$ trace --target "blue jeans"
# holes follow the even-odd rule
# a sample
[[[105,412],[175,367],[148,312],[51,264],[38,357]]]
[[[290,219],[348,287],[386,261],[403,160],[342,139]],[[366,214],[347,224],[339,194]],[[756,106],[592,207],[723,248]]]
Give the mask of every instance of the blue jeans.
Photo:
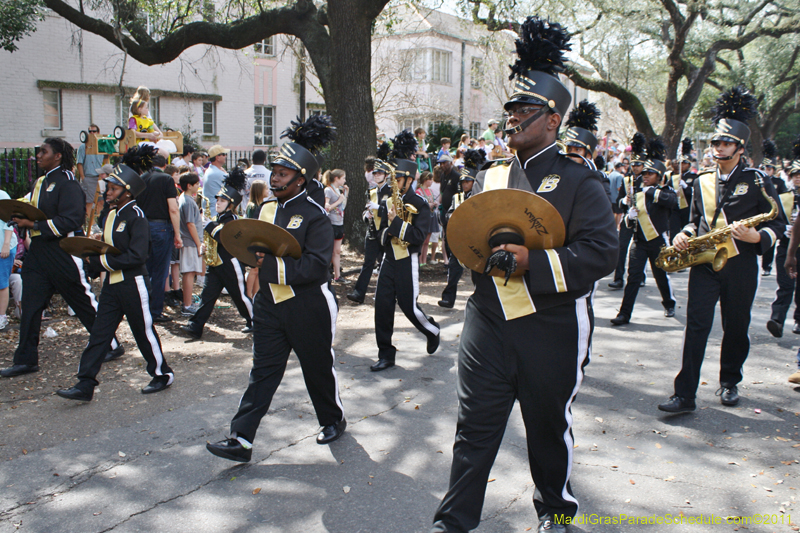
[[[171,223],[159,222],[150,222],[151,253],[147,261],[146,267],[151,279],[150,308],[152,317],[159,317],[163,311],[165,293],[164,289],[169,270],[169,266],[174,240],[174,231]]]

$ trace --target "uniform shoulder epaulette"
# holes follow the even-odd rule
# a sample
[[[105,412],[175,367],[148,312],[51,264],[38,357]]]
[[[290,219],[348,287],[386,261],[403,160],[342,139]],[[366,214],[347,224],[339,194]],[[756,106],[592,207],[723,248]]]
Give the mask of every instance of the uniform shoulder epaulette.
[[[755,168],[749,167],[747,167],[742,170],[747,171],[753,171],[760,175],[762,178],[767,177],[767,174],[763,170]]]
[[[700,170],[697,175],[698,177],[707,174],[713,174],[716,172],[716,168],[707,168],[705,169],[700,169]]]
[[[481,167],[480,171],[487,170],[497,165],[507,166],[511,164],[514,158],[492,160],[487,162]]]
[[[271,202],[277,202],[277,198],[273,197],[271,198],[269,198],[263,201],[260,205],[264,205]]]

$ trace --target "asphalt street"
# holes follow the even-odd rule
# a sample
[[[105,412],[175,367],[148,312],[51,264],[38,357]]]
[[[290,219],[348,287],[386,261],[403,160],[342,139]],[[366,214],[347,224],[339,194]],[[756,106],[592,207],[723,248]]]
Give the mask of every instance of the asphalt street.
[[[455,310],[437,308],[438,289],[425,291],[419,301],[443,326],[441,348],[432,356],[425,355],[425,341],[399,313],[395,333],[399,366],[378,374],[368,371],[375,354],[371,308],[344,306],[335,345],[342,397],[349,425],[345,436],[327,447],[315,444],[318,427],[296,358],[292,357],[282,384],[256,438],[252,462],[242,466],[209,455],[204,443],[223,439],[247,379],[249,353],[242,342],[203,362],[211,368],[225,355],[227,371],[236,373],[236,386],[220,386],[210,377],[187,392],[180,382],[162,394],[134,399],[147,405],[146,415],[133,418],[109,410],[101,392],[88,406],[53,398],[30,412],[64,426],[63,437],[25,451],[2,449],[0,468],[0,532],[260,532],[403,533],[426,532],[447,485],[456,417],[456,355],[468,285],[463,280]],[[591,361],[573,409],[575,442],[572,486],[581,504],[579,518],[590,522],[574,526],[571,531],[588,533],[650,531],[656,532],[799,531],[800,387],[789,384],[800,336],[791,334],[791,320],[782,339],[774,339],[765,328],[776,284],[774,276],[762,279],[750,329],[752,344],[741,387],[742,401],[736,409],[723,407],[716,396],[721,331],[718,313],[707,351],[696,413],[667,417],[655,408],[672,394],[672,381],[679,368],[688,273],[672,275],[679,307],[675,319],[665,319],[652,277],[640,292],[631,325],[610,328],[623,292],[607,290],[608,278],[599,282],[595,300],[595,326]],[[524,428],[516,408],[491,475],[479,533],[536,531]],[[751,524],[689,524],[702,516],[707,521],[742,516]],[[2,429],[21,423],[6,404],[2,411]],[[678,521],[682,524],[631,524],[630,517]],[[624,516],[623,523],[601,523]]]

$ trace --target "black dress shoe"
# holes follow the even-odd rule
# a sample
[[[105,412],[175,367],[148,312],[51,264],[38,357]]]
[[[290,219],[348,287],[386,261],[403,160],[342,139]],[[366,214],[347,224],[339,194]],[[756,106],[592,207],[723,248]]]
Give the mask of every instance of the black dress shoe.
[[[103,362],[108,362],[117,359],[121,357],[125,354],[125,350],[123,345],[119,344],[117,348],[112,350],[108,352]]]
[[[665,309],[664,316],[668,318],[674,317],[675,315],[675,311],[674,307],[670,308]]]
[[[352,292],[346,295],[347,299],[354,302],[359,304],[363,304],[365,299],[365,295],[357,291]]]
[[[795,334],[800,334],[800,323],[796,322],[795,323],[792,330],[792,332]]]
[[[238,462],[249,462],[252,455],[252,448],[245,449],[241,442],[232,438],[231,438],[215,443],[207,442],[207,450],[214,455],[219,457]]]
[[[252,324],[247,324],[241,331],[241,333],[248,334],[253,332],[253,328]]]
[[[717,392],[717,396],[719,394],[722,405],[729,406],[735,406],[739,404],[740,399],[737,386],[735,385],[729,387],[724,385],[723,384]]]
[[[766,326],[768,330],[772,335],[772,336],[777,338],[781,338],[783,334],[783,327],[777,320],[771,319],[767,322]]]
[[[172,318],[168,316],[161,314],[162,315],[152,317],[152,321],[155,323],[167,323],[172,321]]]
[[[644,280],[642,280],[640,284],[640,287],[645,287],[646,285],[646,279]]]
[[[623,288],[624,284],[625,283],[621,280],[616,280],[608,284],[608,287],[613,290],[618,290]]]
[[[316,439],[316,442],[321,445],[330,443],[338,439],[344,433],[347,423],[345,419],[342,419],[341,421],[335,424],[324,426]]]
[[[558,524],[548,519],[541,522],[540,523],[537,530],[537,533],[553,533],[551,532],[566,533],[566,526],[563,524]]]
[[[160,392],[171,386],[173,379],[168,376],[159,376],[152,379],[151,381],[146,387],[141,390],[142,394],[150,394]]]
[[[762,272],[762,276],[767,276],[771,275],[771,269],[764,269]]]
[[[39,372],[39,365],[14,365],[0,371],[0,377],[13,377],[31,373]]]
[[[440,335],[441,331],[434,337],[429,337],[427,341],[427,354],[433,354],[438,349],[440,342]],[[439,328],[439,324],[433,319],[429,318],[430,323],[438,328]]]
[[[617,326],[624,325],[630,323],[630,319],[628,316],[621,314],[614,318],[610,320],[610,321],[612,325]]]
[[[450,302],[445,300],[438,300],[438,305],[443,308],[453,308],[454,306],[454,302]]]
[[[59,390],[55,393],[60,397],[72,400],[87,402],[91,401],[93,397],[93,388],[89,393],[77,387],[71,387],[73,388]]]
[[[198,333],[193,327],[187,324],[183,325],[179,325],[179,329],[191,337],[195,339],[200,339],[202,335],[202,333]]]
[[[374,372],[378,372],[395,366],[395,362],[385,359],[379,359],[379,361],[374,364],[370,366],[370,370]]]
[[[657,406],[659,410],[671,413],[679,413],[692,412],[697,408],[694,400],[685,399],[678,396],[673,396],[666,402]]]

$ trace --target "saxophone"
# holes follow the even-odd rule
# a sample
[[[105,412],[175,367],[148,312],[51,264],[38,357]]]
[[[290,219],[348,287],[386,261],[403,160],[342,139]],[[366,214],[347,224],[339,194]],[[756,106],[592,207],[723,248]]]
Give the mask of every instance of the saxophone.
[[[687,243],[688,247],[685,251],[677,251],[673,245],[669,247],[663,246],[656,260],[656,266],[668,272],[674,272],[700,264],[710,263],[714,271],[720,271],[726,264],[728,257],[728,249],[722,245],[727,242],[731,235],[733,225],[729,225],[716,229],[702,236],[689,239]],[[761,190],[762,195],[767,199],[771,206],[769,213],[761,214],[739,221],[743,225],[750,228],[755,227],[764,222],[774,219],[778,214],[778,207],[776,202],[764,189],[762,180],[759,176],[756,181]]]
[[[204,231],[203,243],[205,248],[204,257],[204,261],[207,266],[219,266],[222,262],[218,254],[217,249],[218,243],[208,232]],[[201,194],[199,194],[201,203],[203,207],[205,217],[210,220],[213,220],[210,208],[210,202]]]
[[[418,210],[411,204],[404,204],[395,175],[393,172],[391,176],[392,198],[392,202],[395,208],[396,216],[400,217],[403,221],[410,224],[414,215],[418,214]],[[392,237],[392,243],[397,245],[407,250],[409,243],[401,240],[397,237]]]

